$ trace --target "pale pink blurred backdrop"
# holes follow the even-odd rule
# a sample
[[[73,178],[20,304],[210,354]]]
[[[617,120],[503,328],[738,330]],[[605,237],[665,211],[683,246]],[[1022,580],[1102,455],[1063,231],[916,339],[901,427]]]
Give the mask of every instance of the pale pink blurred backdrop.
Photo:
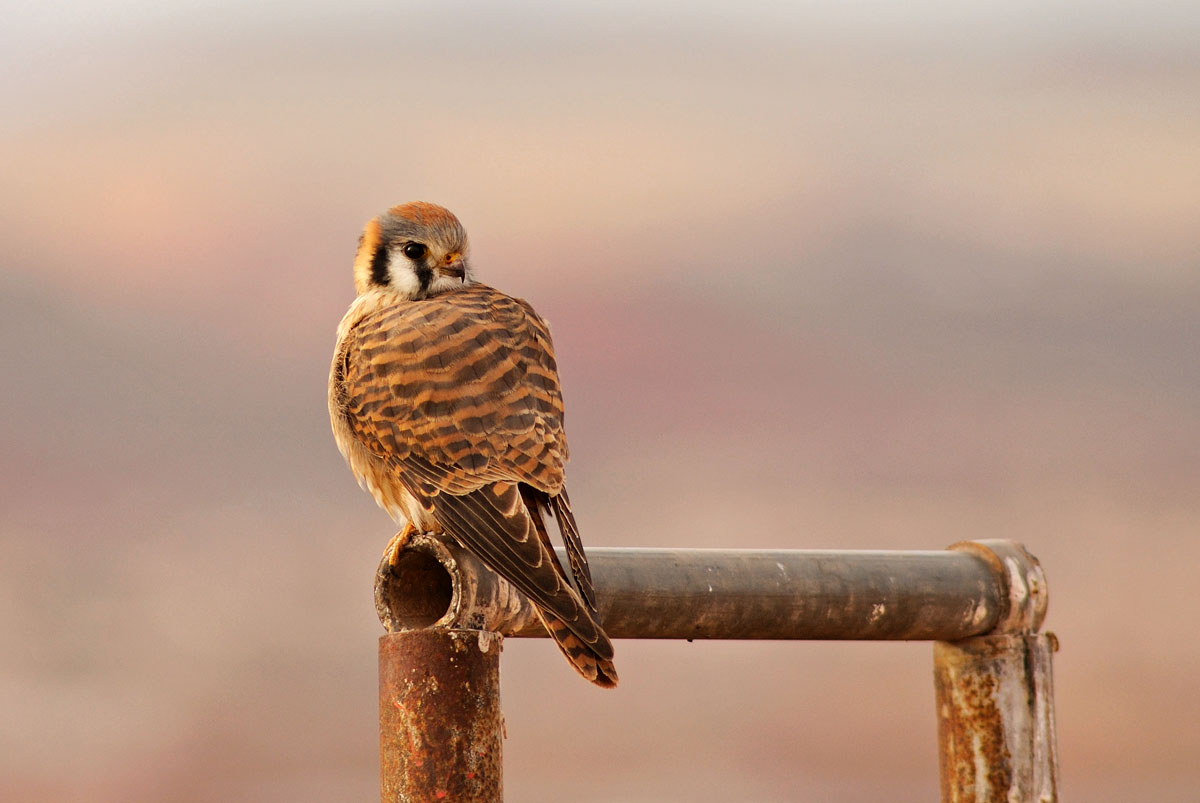
[[[353,482],[329,436],[324,393],[334,327],[352,297],[350,264],[361,223],[393,203],[421,198],[450,206],[470,229],[479,276],[534,303],[554,327],[569,414],[570,485],[588,545],[938,549],[963,538],[1018,538],[1043,560],[1050,582],[1064,799],[1190,801],[1200,797],[1200,627],[1200,12],[1194,2],[905,4],[385,3],[148,3],[10,7],[0,37],[3,202],[0,239],[0,799],[18,801],[362,801],[377,797],[373,568],[393,526]],[[622,688],[607,694],[579,681],[544,640],[505,644],[506,784],[510,801],[923,801],[938,794],[929,644],[617,643]]]

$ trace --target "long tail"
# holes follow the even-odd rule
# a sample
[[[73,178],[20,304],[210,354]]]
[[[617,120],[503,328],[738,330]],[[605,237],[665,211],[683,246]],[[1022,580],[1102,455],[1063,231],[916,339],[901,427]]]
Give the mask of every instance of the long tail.
[[[460,495],[434,494],[430,501],[439,521],[458,542],[528,597],[537,609],[548,632],[570,662],[583,677],[603,687],[614,687],[618,680],[612,661],[614,647],[584,600],[571,584],[550,543],[540,511],[533,516],[524,503],[517,483],[495,483]],[[405,464],[422,471],[429,470],[411,456]]]
[[[595,594],[590,570],[577,525],[572,512],[565,485],[558,495],[547,498],[549,505],[557,522],[565,547],[574,585],[592,612],[596,612]]]
[[[618,676],[612,660],[601,655],[571,631],[563,620],[539,607],[538,612],[549,634],[564,655],[581,676],[599,686],[606,688],[616,687],[618,683]],[[608,644],[606,636],[602,642]]]

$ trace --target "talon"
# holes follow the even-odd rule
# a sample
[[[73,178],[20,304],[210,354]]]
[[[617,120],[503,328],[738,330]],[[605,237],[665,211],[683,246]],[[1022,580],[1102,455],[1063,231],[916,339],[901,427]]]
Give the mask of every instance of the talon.
[[[413,534],[419,531],[410,523],[406,523],[403,529],[391,539],[384,553],[384,557],[387,563],[390,568],[395,568],[398,562],[400,552],[406,547]]]

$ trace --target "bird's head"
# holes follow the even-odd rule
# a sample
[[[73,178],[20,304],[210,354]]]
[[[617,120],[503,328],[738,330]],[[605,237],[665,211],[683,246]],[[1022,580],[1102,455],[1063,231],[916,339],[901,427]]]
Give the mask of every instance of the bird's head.
[[[425,202],[413,202],[395,206],[368,222],[361,237],[354,265],[355,287],[359,295],[374,289],[388,287],[411,299],[420,299],[461,287],[473,280],[468,261],[468,242],[466,232],[457,218],[445,208]]]

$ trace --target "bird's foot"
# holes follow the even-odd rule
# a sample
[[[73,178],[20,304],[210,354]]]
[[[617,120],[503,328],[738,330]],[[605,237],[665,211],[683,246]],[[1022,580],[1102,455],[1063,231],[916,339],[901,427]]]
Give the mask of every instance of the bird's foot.
[[[394,569],[398,562],[400,553],[407,545],[413,534],[418,532],[417,528],[410,523],[406,523],[402,530],[392,537],[387,546],[384,552],[384,561],[389,567]]]

